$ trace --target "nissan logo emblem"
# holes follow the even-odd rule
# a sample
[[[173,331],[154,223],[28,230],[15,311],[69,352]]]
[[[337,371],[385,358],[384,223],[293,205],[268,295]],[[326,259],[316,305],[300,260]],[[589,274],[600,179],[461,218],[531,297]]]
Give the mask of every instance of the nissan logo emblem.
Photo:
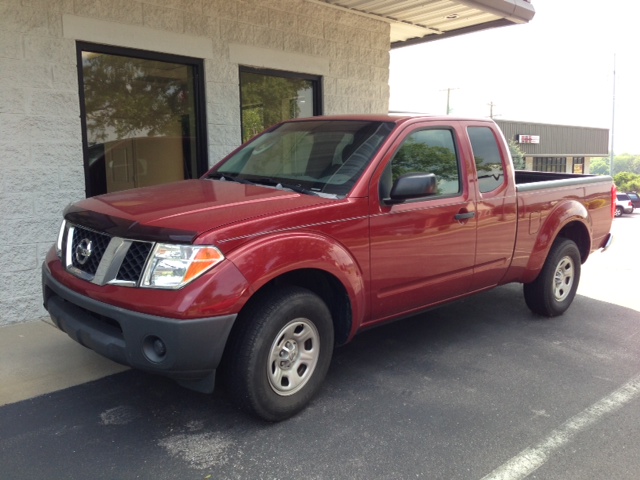
[[[93,245],[91,240],[84,238],[79,243],[76,247],[74,253],[75,259],[80,265],[84,265],[88,261],[92,254]]]

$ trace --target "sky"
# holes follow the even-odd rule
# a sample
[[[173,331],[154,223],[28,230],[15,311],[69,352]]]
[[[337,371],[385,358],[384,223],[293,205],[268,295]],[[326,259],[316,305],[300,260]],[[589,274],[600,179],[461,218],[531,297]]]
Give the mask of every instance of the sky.
[[[392,50],[390,74],[390,110],[437,114],[446,114],[448,94],[450,115],[489,117],[492,108],[495,119],[603,128],[613,131],[613,150],[616,155],[626,153],[640,155],[640,41],[640,35],[636,34],[637,12],[631,0],[608,0],[604,2],[586,2],[582,0],[531,0],[537,14],[528,24],[503,27]]]

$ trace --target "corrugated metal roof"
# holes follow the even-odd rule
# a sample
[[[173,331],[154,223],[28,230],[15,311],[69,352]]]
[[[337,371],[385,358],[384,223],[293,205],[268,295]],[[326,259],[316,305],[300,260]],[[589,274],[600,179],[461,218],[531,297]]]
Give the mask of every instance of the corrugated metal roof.
[[[477,30],[518,23],[526,23],[532,19],[536,12],[528,0],[306,0],[310,2],[349,11],[364,16],[376,18],[390,24],[390,43],[392,48],[424,42]]]

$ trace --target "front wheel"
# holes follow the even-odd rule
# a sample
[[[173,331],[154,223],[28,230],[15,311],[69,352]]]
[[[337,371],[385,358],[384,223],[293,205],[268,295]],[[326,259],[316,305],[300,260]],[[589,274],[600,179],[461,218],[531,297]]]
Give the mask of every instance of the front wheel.
[[[328,308],[321,298],[312,292],[299,287],[286,287],[264,295],[245,310],[239,319],[238,329],[232,333],[223,363],[223,376],[231,397],[241,408],[254,414],[267,421],[280,421],[292,416],[307,405],[319,389],[329,368],[334,346],[334,332],[332,318]]]
[[[617,206],[615,212],[615,217],[620,217],[623,213],[623,208],[619,206]]]
[[[543,267],[538,277],[531,283],[524,285],[524,295],[527,306],[535,313],[548,317],[561,316],[570,306],[575,296],[579,282],[581,270],[581,259],[579,249],[573,241],[565,238],[559,238],[553,244]]]

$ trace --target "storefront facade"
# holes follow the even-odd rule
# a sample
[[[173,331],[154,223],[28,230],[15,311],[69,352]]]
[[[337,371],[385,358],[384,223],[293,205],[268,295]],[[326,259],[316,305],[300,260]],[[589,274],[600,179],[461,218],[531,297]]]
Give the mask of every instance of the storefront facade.
[[[530,21],[535,12],[526,0],[426,1],[418,13],[408,2],[395,2],[394,11],[385,10],[386,2],[372,1],[364,7],[357,1],[284,0],[246,1],[206,0],[0,0],[0,207],[1,211],[0,260],[7,283],[0,293],[0,326],[45,316],[40,303],[39,266],[57,235],[62,210],[68,203],[91,195],[188,178],[196,178],[246,139],[277,121],[294,117],[355,112],[379,113],[388,111],[389,48],[499,26]]]
[[[500,126],[507,140],[514,142],[525,153],[525,169],[536,171],[589,174],[591,158],[605,157],[609,155],[609,129],[599,128],[559,125],[495,119],[496,123]]]

